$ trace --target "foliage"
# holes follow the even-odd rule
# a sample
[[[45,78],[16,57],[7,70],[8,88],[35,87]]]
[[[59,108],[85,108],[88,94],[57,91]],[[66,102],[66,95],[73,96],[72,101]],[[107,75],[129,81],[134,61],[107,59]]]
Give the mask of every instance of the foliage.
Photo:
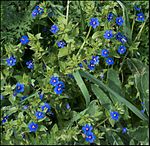
[[[148,128],[149,120],[149,54],[148,56],[149,34],[149,1],[137,1],[133,2],[125,1],[68,1],[2,1],[1,6],[1,90],[1,127],[0,125],[2,135],[1,140],[2,144],[7,145],[7,144],[16,145],[20,144],[25,145],[67,145],[78,145],[87,144],[91,144],[85,140],[87,138],[82,129],[83,125],[90,124],[93,126],[93,132],[96,137],[93,143],[99,145],[148,145],[149,137]],[[109,57],[114,60],[111,65],[106,61],[107,57],[101,55],[102,49],[107,49],[109,53]],[[30,132],[30,128],[36,127],[28,127],[32,121],[39,125],[35,132]],[[23,92],[16,93],[16,83],[24,84]],[[144,22],[138,21],[136,15],[141,11],[144,15]],[[121,54],[117,51],[120,45],[124,45],[127,49],[125,53]],[[11,62],[5,61],[12,56],[16,58],[15,66],[10,65]],[[29,43],[22,44],[20,38],[25,35],[29,39]],[[38,111],[43,112],[45,118],[37,119],[35,114]],[[112,30],[113,37],[108,39],[109,36],[104,37],[104,33],[108,30]],[[123,21],[123,25],[116,25],[116,17],[122,17]],[[118,120],[114,120],[110,113],[115,110],[118,114]],[[35,10],[37,5],[42,9],[33,18],[33,10]],[[124,41],[115,38],[118,32],[125,36]],[[51,25],[55,25],[59,28],[56,32],[51,30]],[[113,12],[113,17],[111,21],[108,21],[108,13]],[[59,79],[57,85],[51,83],[56,81],[53,76]],[[40,107],[46,104],[50,105],[43,109]],[[90,22],[91,18],[95,18],[96,22]],[[124,127],[128,130],[125,132],[121,131]],[[61,48],[61,41],[65,42]],[[94,55],[97,60],[92,60]],[[46,112],[49,107],[50,112]],[[63,87],[62,93],[59,93]],[[134,7],[137,6],[140,10]]]

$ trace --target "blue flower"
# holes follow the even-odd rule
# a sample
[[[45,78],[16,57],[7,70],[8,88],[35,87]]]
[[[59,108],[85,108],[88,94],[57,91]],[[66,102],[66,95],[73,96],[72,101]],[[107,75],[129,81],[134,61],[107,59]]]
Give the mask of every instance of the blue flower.
[[[63,93],[62,92],[65,90],[62,88],[57,86],[54,88],[54,92],[59,95]]]
[[[66,105],[67,110],[68,109],[70,109],[70,106],[68,102]]]
[[[24,35],[25,36],[22,36],[20,40],[21,44],[25,45],[29,43],[29,39],[28,36]]]
[[[21,96],[21,101],[27,98],[27,96],[23,96],[22,98]]]
[[[44,9],[39,6],[36,6],[35,8],[38,12],[38,14],[40,14],[44,13]]]
[[[122,25],[124,22],[123,18],[121,17],[117,17],[116,20],[116,24],[120,26],[122,26]]]
[[[136,11],[140,11],[142,9],[140,8],[136,5],[135,4],[134,8]]]
[[[56,34],[57,33],[59,29],[57,25],[52,25],[50,31],[54,34]]]
[[[28,105],[24,105],[23,108],[25,111],[28,107]]]
[[[59,81],[57,85],[57,87],[64,88],[65,86],[64,82],[60,81]]]
[[[2,123],[3,124],[7,121],[8,117],[9,116],[5,116],[4,118],[3,116]]]
[[[145,20],[144,16],[145,15],[141,12],[137,14],[137,20],[141,22],[143,22]]]
[[[92,56],[92,60],[94,61],[94,64],[98,64],[99,62],[99,56]]]
[[[123,129],[122,127],[122,132],[123,134],[127,132],[127,128],[125,126]]]
[[[75,77],[71,74],[67,74],[68,77],[73,79]]]
[[[48,103],[44,103],[43,107],[42,105],[41,108],[43,112],[46,108],[46,112],[50,112],[51,108],[51,107]]]
[[[110,22],[113,18],[113,14],[114,13],[110,12],[107,17],[108,22]]]
[[[80,68],[84,68],[83,67],[82,63],[80,63],[78,64]]]
[[[93,128],[91,125],[87,124],[86,125],[82,127],[82,130],[85,135],[90,132],[91,132],[91,131]]]
[[[119,32],[116,34],[116,39],[122,43],[123,44],[127,42],[127,37],[123,35]]]
[[[64,48],[66,45],[67,44],[63,41],[58,41],[60,42],[57,42],[58,47],[60,48]]]
[[[45,116],[46,115],[42,112],[38,111],[35,113],[35,115],[38,120],[44,118]]]
[[[122,45],[120,46],[119,46],[117,51],[118,51],[119,54],[124,54],[126,51],[126,47]]]
[[[36,132],[38,128],[38,124],[37,124],[33,122],[31,122],[28,126],[28,127],[31,133],[32,132]]]
[[[99,23],[98,18],[91,18],[89,24],[91,26],[95,29],[98,25],[99,27]]]
[[[101,56],[106,57],[108,57],[109,53],[110,52],[106,49],[102,49],[101,54]]]
[[[36,9],[35,8],[32,12],[32,18],[35,18],[38,14],[38,10]]]
[[[92,133],[94,132],[89,132],[88,134],[87,132],[86,139],[85,140],[90,143],[93,143],[96,138],[96,136]]]
[[[52,76],[50,80],[50,84],[53,86],[56,86],[57,85],[59,81],[58,77],[56,77]]]
[[[113,36],[112,30],[106,30],[103,36],[104,36],[105,39],[111,39]]]
[[[38,92],[40,99],[42,100],[44,96],[44,94],[40,92]]]
[[[31,60],[30,60],[26,62],[27,68],[29,69],[33,69],[34,67],[33,61]]]
[[[16,58],[13,56],[12,56],[6,60],[8,66],[12,66],[16,65]]]
[[[14,90],[18,93],[24,92],[24,84],[22,84],[18,82],[16,85],[16,90]]]
[[[113,58],[108,57],[106,60],[106,63],[109,65],[113,65],[114,63],[114,62]]]
[[[2,101],[4,98],[4,97],[1,93],[0,98]]]
[[[91,70],[94,70],[95,68],[95,62],[92,60],[91,59],[89,66],[88,64],[88,68]]]
[[[120,115],[119,114],[117,111],[112,111],[114,112],[110,112],[110,115],[113,120],[118,120]]]

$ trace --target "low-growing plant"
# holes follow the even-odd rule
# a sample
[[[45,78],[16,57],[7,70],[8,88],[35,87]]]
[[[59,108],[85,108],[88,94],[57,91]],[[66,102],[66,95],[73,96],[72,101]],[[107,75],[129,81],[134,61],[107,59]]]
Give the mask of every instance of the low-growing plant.
[[[87,145],[93,144],[100,145],[148,145],[149,143],[149,82],[149,57],[148,53],[149,37],[149,1],[137,1],[133,2],[127,1],[68,1],[27,1],[23,2],[19,1],[2,1],[1,6],[1,90],[1,142],[3,146],[8,144],[15,145],[24,145]]]

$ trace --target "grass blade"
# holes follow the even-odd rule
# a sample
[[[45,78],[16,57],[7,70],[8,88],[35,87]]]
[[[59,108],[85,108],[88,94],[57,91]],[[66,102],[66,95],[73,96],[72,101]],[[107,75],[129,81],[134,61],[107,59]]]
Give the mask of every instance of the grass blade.
[[[90,102],[90,96],[88,91],[85,85],[85,84],[82,79],[78,71],[77,70],[74,74],[73,72],[73,75],[78,85],[82,92],[85,99],[86,104],[86,108],[89,104]]]

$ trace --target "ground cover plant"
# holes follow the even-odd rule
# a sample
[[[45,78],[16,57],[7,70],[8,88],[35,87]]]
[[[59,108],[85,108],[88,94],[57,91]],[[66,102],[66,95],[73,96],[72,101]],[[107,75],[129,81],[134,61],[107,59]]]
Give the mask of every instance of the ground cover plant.
[[[1,87],[0,91],[1,97],[1,123],[0,127],[1,133],[1,144],[6,145],[32,145],[93,145],[149,145],[149,44],[149,1],[143,1],[63,1],[48,1],[1,1]]]

